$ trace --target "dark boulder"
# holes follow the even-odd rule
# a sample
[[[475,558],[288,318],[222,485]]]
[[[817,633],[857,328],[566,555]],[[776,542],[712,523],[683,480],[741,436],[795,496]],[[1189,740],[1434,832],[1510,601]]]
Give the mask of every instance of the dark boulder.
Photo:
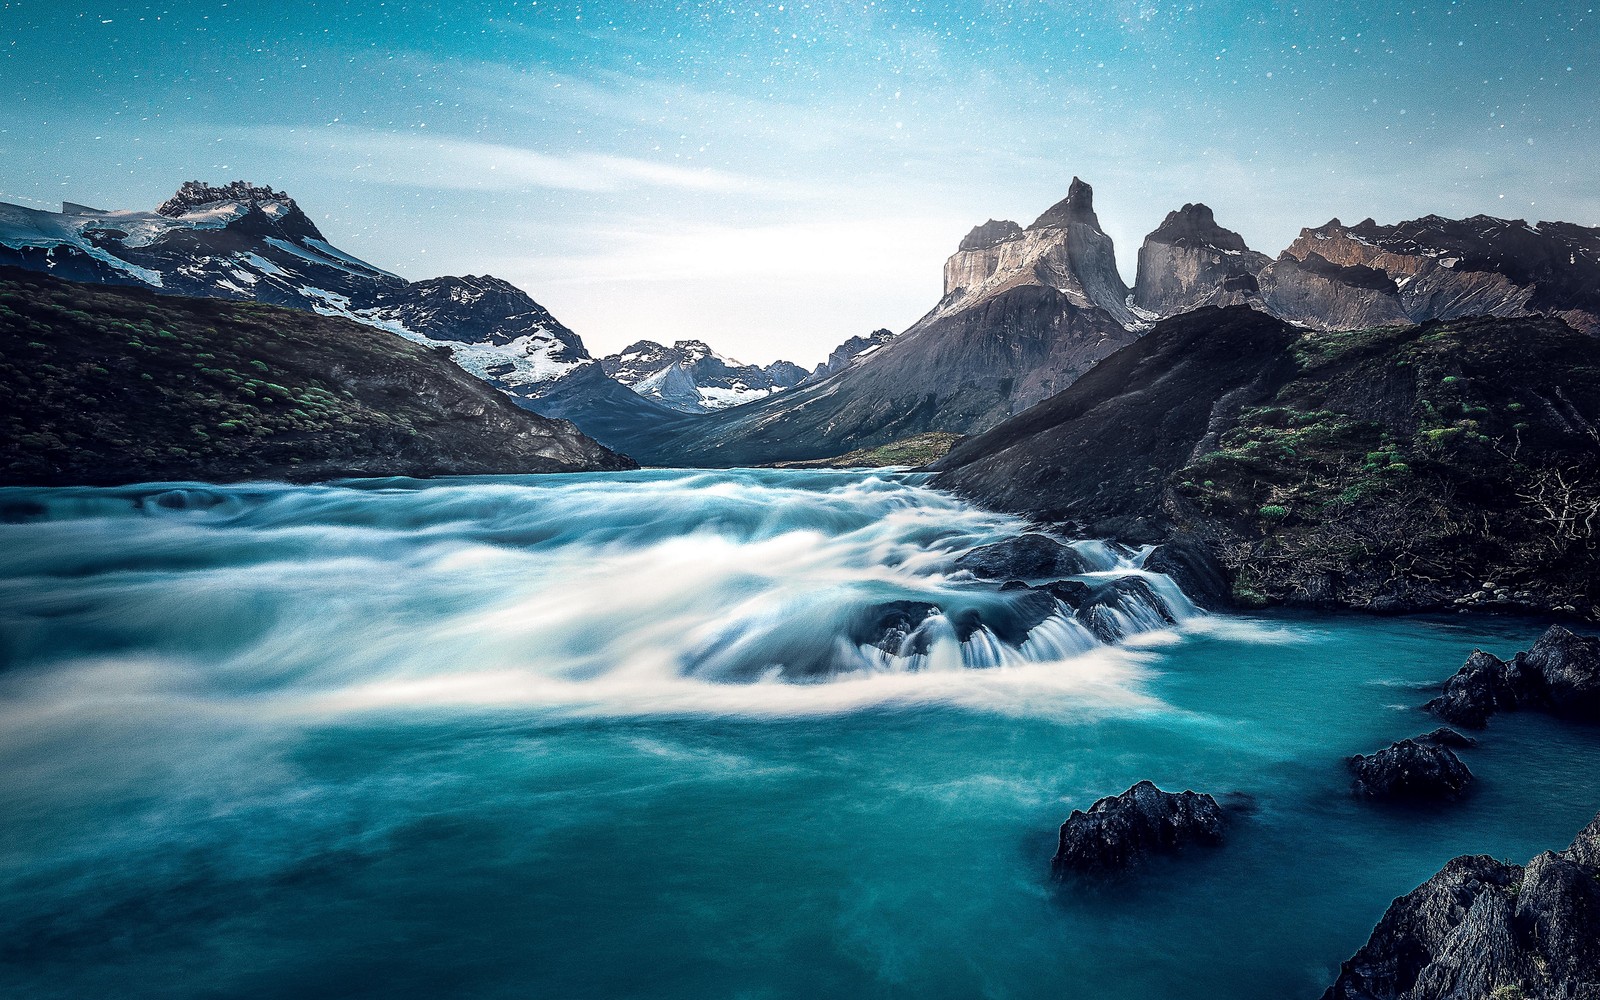
[[[1451,1000],[1486,997],[1579,998],[1597,996],[1600,979],[1600,816],[1563,853],[1546,852],[1520,868],[1485,856],[1459,856],[1416,890],[1392,902],[1366,945],[1344,964],[1322,1000]]]
[[[977,547],[959,557],[954,564],[957,569],[965,569],[981,579],[1035,579],[1076,575],[1090,569],[1083,557],[1070,547],[1043,534],[1029,533],[1005,541]]]
[[[1449,748],[1426,737],[1421,740],[1402,740],[1369,756],[1356,755],[1346,761],[1354,777],[1351,790],[1359,797],[1399,801],[1453,800],[1460,797],[1472,780],[1471,772]]]
[[[1518,652],[1509,662],[1476,649],[1462,668],[1445,682],[1442,694],[1425,705],[1426,709],[1454,724],[1481,729],[1494,712],[1530,708],[1588,722],[1600,722],[1600,640],[1593,636],[1579,636],[1560,626],[1553,626],[1526,652]]]
[[[1477,740],[1446,727],[1440,727],[1429,733],[1415,739],[1420,743],[1428,743],[1437,746],[1453,748],[1469,748],[1477,745]]]
[[[1177,618],[1158,594],[1141,577],[1124,577],[1102,586],[1090,589],[1077,606],[1077,619],[1103,643],[1112,644],[1134,632],[1176,624]]]
[[[1219,610],[1231,606],[1231,587],[1224,569],[1210,550],[1204,545],[1192,539],[1182,538],[1156,546],[1145,560],[1144,569],[1163,574],[1172,579],[1194,603],[1209,610]]]
[[[925,602],[903,600],[883,603],[866,608],[856,616],[850,627],[850,639],[858,645],[872,645],[892,655],[907,655],[913,653],[926,652],[925,648],[907,648],[907,641],[928,617],[940,612],[938,606]]]
[[[1212,795],[1186,791],[1178,793],[1163,792],[1148,780],[1139,782],[1120,795],[1101,798],[1086,811],[1076,809],[1061,827],[1058,850],[1052,861],[1052,873],[1057,879],[1074,874],[1107,874],[1125,870],[1150,855],[1175,853],[1193,845],[1215,845],[1223,839],[1224,813]]]

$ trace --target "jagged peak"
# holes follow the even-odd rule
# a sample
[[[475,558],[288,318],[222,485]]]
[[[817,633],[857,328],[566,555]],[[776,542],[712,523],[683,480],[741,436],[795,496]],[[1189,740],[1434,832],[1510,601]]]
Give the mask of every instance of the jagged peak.
[[[1070,185],[1067,197],[1050,208],[1037,219],[1028,228],[1032,230],[1043,228],[1062,227],[1075,223],[1086,224],[1098,230],[1099,224],[1093,205],[1093,188],[1074,175]]]
[[[1161,224],[1147,238],[1147,242],[1163,243],[1180,246],[1202,246],[1231,251],[1245,251],[1249,249],[1242,236],[1217,224],[1212,209],[1202,203],[1187,203],[1178,210],[1169,212]]]
[[[986,249],[1021,235],[1024,231],[1016,221],[991,219],[986,222],[973,228],[961,241],[958,248],[959,251],[970,251]]]
[[[264,185],[238,180],[219,186],[195,179],[183,183],[175,194],[157,208],[157,214],[180,219],[201,209],[234,202],[246,208],[246,218],[255,218],[257,224],[275,224],[287,234],[324,239],[315,225],[288,194]],[[270,213],[263,209],[264,205],[274,208]]]
[[[173,217],[180,217],[202,207],[221,203],[232,202],[248,205],[270,202],[282,203],[287,206],[295,206],[293,199],[285,193],[264,185],[256,185],[248,181],[238,180],[219,186],[196,180],[183,182],[175,194],[156,209],[158,214]]]

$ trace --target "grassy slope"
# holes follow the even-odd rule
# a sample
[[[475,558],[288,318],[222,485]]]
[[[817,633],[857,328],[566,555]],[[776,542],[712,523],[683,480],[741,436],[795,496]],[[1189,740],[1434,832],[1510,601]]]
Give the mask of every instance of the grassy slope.
[[[962,435],[945,432],[929,432],[901,439],[885,445],[855,450],[833,458],[800,462],[777,463],[779,468],[856,468],[915,467],[928,464],[942,457],[957,443],[962,440]]]
[[[180,478],[281,477],[307,479],[344,474],[441,474],[457,472],[532,472],[626,464],[564,426],[523,412],[439,355],[387,333],[339,319],[251,303],[159,296],[136,290],[76,284],[37,274],[3,269],[0,282],[0,483],[95,483]]]

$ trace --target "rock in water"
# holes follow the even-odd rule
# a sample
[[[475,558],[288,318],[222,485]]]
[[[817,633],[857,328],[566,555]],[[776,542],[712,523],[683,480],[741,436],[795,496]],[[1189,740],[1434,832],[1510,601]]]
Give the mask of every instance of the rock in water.
[[[1423,706],[1429,711],[1454,724],[1481,729],[1495,711],[1531,708],[1582,721],[1600,722],[1600,640],[1593,636],[1579,636],[1560,626],[1553,626],[1527,651],[1518,653],[1508,662],[1476,649],[1459,671],[1445,682],[1443,693]]]
[[[1471,770],[1434,734],[1414,740],[1402,740],[1369,756],[1355,755],[1347,762],[1354,776],[1352,791],[1359,797],[1400,801],[1452,800],[1460,797],[1472,780]]]
[[[1086,811],[1075,810],[1061,828],[1058,850],[1052,861],[1052,873],[1057,879],[1073,874],[1107,874],[1127,869],[1149,855],[1176,853],[1192,845],[1215,845],[1223,839],[1224,812],[1212,795],[1187,791],[1176,793],[1163,792],[1147,779],[1136,784],[1120,795],[1101,798]]]
[[[977,547],[957,558],[955,568],[968,570],[978,577],[988,579],[1034,579],[1069,576],[1085,572],[1089,568],[1082,557],[1071,547],[1042,534],[1029,533],[1005,541]]]
[[[1565,852],[1545,852],[1522,868],[1482,856],[1460,856],[1417,889],[1393,902],[1366,945],[1346,963],[1322,1000],[1450,1000],[1487,997],[1572,998],[1600,996],[1600,819],[1598,815]]]

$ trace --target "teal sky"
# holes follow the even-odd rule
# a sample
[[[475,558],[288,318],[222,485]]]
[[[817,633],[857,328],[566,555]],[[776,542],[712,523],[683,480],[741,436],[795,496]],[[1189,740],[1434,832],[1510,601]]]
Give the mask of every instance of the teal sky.
[[[700,338],[743,360],[813,363],[842,338],[880,326],[904,328],[939,298],[941,263],[970,226],[991,217],[1031,221],[1079,175],[1095,186],[1097,206],[1130,280],[1138,243],[1171,207],[1202,199],[1256,248],[1276,255],[1303,226],[1373,216],[1384,223],[1431,212],[1599,223],[1600,24],[1590,3],[1298,3],[1191,2],[663,3],[79,3],[68,0],[0,1],[0,200],[51,208],[64,198],[104,207],[154,207],[184,179],[246,179],[289,190],[337,245],[409,277],[485,271],[516,281],[603,352],[637,339]]]

